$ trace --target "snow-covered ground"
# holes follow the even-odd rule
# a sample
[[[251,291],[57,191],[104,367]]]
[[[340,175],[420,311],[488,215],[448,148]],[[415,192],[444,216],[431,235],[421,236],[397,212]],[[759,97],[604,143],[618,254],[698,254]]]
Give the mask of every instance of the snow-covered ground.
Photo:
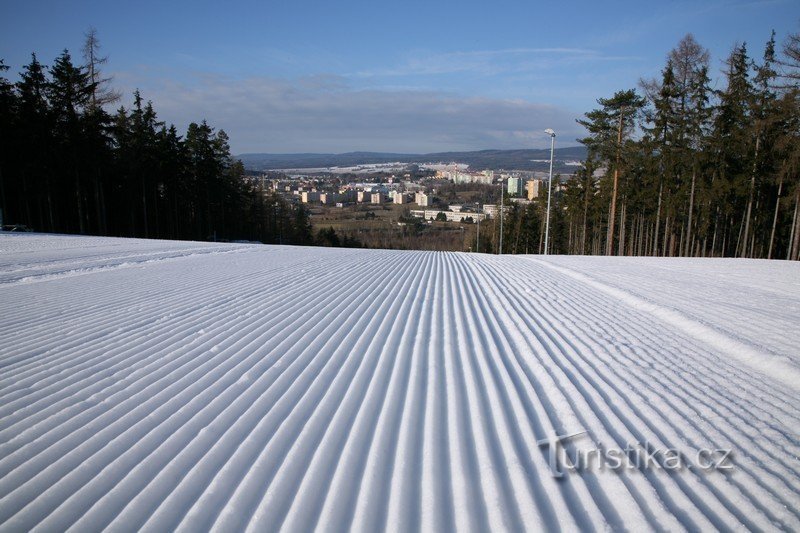
[[[629,530],[800,529],[800,264],[761,261],[517,256],[308,248],[9,234],[0,234],[0,530],[185,530],[415,530]],[[594,450],[605,459],[571,469],[556,450],[577,457]],[[608,452],[627,448],[627,460],[616,469]],[[652,461],[631,465],[634,450],[645,450]],[[682,468],[673,469],[669,448],[677,449]]]

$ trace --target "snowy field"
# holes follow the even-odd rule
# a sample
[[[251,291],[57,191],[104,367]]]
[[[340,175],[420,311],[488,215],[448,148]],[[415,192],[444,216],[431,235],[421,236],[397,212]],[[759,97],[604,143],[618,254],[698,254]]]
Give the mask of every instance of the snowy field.
[[[800,264],[767,261],[516,256],[308,248],[9,234],[0,234],[0,530],[243,530],[493,530],[800,530]]]

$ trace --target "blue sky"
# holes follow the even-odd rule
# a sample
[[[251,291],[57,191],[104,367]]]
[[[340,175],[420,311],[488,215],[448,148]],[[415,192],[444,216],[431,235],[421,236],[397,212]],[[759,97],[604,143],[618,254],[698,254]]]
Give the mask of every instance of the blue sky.
[[[412,152],[549,146],[543,129],[553,127],[562,146],[574,145],[581,132],[574,120],[595,106],[596,99],[637,85],[639,79],[657,76],[669,51],[689,31],[711,52],[713,73],[719,74],[723,60],[736,42],[746,41],[752,57],[759,58],[773,28],[780,42],[788,33],[800,31],[800,3],[796,0],[751,0],[542,2],[537,0],[478,2],[358,1],[160,2],[66,2],[1,0],[0,55],[10,67],[12,80],[33,51],[47,65],[66,47],[79,59],[83,35],[90,25],[97,29],[115,86],[125,93],[122,103],[128,105],[135,87],[154,103],[160,118],[181,127],[202,119],[229,132],[233,152],[340,152],[358,150]]]

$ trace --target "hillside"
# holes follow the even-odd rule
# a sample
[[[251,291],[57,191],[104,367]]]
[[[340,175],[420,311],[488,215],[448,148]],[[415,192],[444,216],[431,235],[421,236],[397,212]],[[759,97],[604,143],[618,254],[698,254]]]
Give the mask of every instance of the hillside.
[[[517,150],[488,150],[465,152],[447,152],[423,154],[412,154],[357,152],[338,154],[272,154],[258,153],[242,154],[234,156],[243,162],[246,168],[257,171],[276,169],[323,168],[332,167],[346,167],[364,164],[399,162],[416,163],[428,162],[449,163],[454,162],[465,163],[476,169],[486,169],[547,170],[549,167],[550,149],[519,149]],[[573,173],[576,167],[564,164],[569,161],[580,161],[586,158],[585,146],[556,148],[554,160],[554,171],[564,173]]]
[[[457,253],[312,248],[0,233],[0,531],[121,529],[126,530],[386,530],[800,530],[800,328],[800,264],[774,261],[692,259],[510,256]],[[601,451],[607,460],[569,470],[558,449],[574,457]],[[631,449],[621,468],[610,465],[609,451]],[[682,468],[672,469],[667,449],[676,449]],[[633,464],[633,449],[654,460]]]

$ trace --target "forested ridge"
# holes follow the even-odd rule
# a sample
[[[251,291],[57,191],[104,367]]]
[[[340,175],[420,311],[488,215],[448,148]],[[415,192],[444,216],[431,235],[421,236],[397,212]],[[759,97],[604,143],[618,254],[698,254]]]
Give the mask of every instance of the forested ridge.
[[[659,79],[641,80],[639,88],[617,91],[613,96],[598,99],[599,107],[578,120],[589,132],[581,141],[588,148],[588,156],[578,173],[563,183],[563,190],[555,196],[551,220],[551,253],[672,256],[707,256],[797,259],[800,254],[800,90],[800,34],[789,35],[779,47],[773,33],[760,59],[750,59],[745,43],[736,45],[725,62],[719,88],[711,81],[709,53],[689,34],[670,52]],[[507,253],[541,252],[545,207],[544,199],[526,207],[512,206],[504,230]]]
[[[203,122],[190,124],[185,134],[159,120],[152,102],[145,102],[137,90],[130,108],[119,107],[115,113],[106,112],[121,99],[101,72],[105,58],[100,56],[96,31],[88,32],[81,62],[77,62],[66,49],[48,68],[40,62],[34,53],[14,84],[5,77],[8,68],[0,61],[0,203],[6,223],[23,224],[38,231],[153,238],[204,240],[240,239],[303,244],[313,241],[307,212],[300,206],[291,206],[279,196],[262,190],[260,182],[246,178],[241,163],[231,158],[227,134]]]

